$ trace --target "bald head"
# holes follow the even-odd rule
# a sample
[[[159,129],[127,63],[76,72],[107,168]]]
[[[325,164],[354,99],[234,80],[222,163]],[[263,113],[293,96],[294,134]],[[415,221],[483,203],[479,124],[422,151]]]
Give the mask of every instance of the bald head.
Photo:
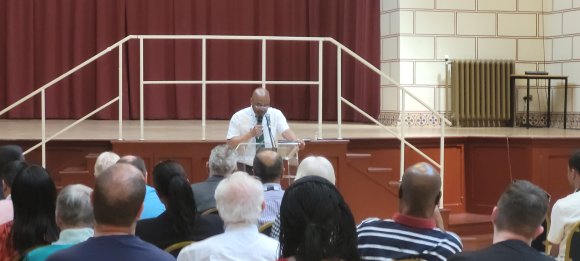
[[[254,158],[253,167],[254,174],[259,177],[262,183],[279,183],[283,173],[283,161],[281,157],[278,153],[271,150],[266,150],[266,149],[258,152]]]
[[[100,224],[129,227],[133,225],[139,217],[139,213],[145,196],[145,183],[141,171],[132,165],[124,163],[118,163],[110,167],[97,177],[94,191],[93,192],[93,202],[94,214],[96,223]]]
[[[146,166],[144,160],[140,157],[133,155],[127,155],[122,157],[116,162],[119,163],[126,163],[132,165],[142,172],[142,175],[146,178],[147,172]]]
[[[251,102],[252,108],[255,114],[259,116],[263,116],[267,111],[270,105],[270,95],[268,90],[264,88],[256,88],[253,92],[251,99]]]
[[[428,218],[432,216],[435,207],[440,198],[441,186],[441,179],[439,174],[433,166],[427,163],[422,162],[414,165],[405,170],[402,180],[399,195],[400,201],[400,212],[403,214],[420,217]]]

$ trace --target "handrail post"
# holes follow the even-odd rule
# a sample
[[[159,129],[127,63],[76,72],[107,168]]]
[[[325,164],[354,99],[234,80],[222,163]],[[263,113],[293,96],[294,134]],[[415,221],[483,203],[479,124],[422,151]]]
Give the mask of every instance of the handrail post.
[[[123,86],[122,82],[123,78],[123,67],[122,69],[123,62],[122,58],[123,54],[122,47],[123,49],[123,45],[119,45],[118,50],[118,95],[119,99],[118,104],[118,136],[119,134],[118,140],[123,140],[123,91],[122,86]]]
[[[323,104],[323,96],[322,98],[323,92],[323,42],[321,39],[319,42],[319,60],[318,81],[319,84],[318,89],[318,136],[317,134],[318,139],[322,139],[323,138],[322,127],[322,114],[323,112],[322,108]]]
[[[401,90],[401,105],[400,126],[400,131],[402,139],[399,141],[401,141],[400,148],[400,180],[402,180],[404,172],[405,166],[405,130],[404,132],[405,126],[405,92]]]
[[[341,99],[342,95],[342,74],[341,76],[342,68],[341,70],[342,62],[342,56],[341,58],[342,53],[341,48],[337,46],[336,45],[337,51],[337,123],[338,139],[342,139],[342,103]]]
[[[139,96],[140,102],[140,140],[144,140],[144,85],[143,81],[144,75],[143,70],[144,72],[144,56],[143,58],[144,50],[143,40],[142,36],[139,36],[139,42],[140,46],[139,57],[140,64],[139,71],[139,79],[140,83],[139,86],[140,92]]]
[[[444,147],[445,127],[445,122],[442,120],[440,120],[441,126],[440,148],[440,170],[441,184],[441,188],[440,207],[444,207],[444,179],[445,176],[444,171]]]
[[[207,67],[206,60],[207,56],[206,52],[207,46],[207,40],[204,36],[204,38],[202,38],[202,140],[206,141],[206,86],[206,77],[207,70],[206,65]]]
[[[262,39],[262,77],[262,88],[266,88],[266,39]]]
[[[42,167],[46,169],[46,103],[45,90],[41,90],[41,117],[42,147]]]

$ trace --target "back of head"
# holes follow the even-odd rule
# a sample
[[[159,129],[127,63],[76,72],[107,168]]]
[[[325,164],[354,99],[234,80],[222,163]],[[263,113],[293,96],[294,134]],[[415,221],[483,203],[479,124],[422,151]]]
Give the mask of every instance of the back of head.
[[[188,180],[187,180],[185,171],[179,163],[172,161],[164,161],[154,166],[153,173],[154,187],[166,204],[167,210],[174,218],[173,228],[176,233],[184,235],[191,235],[193,232],[196,215],[197,215],[196,206],[192,189]]]
[[[253,164],[253,169],[254,175],[258,177],[264,183],[280,182],[278,180],[282,177],[284,169],[283,164],[283,160],[279,154],[274,151],[267,149],[263,149],[257,153],[254,159]]]
[[[23,161],[24,159],[23,152],[21,147],[17,145],[2,145],[4,146],[0,146],[0,170],[8,163],[14,161]]]
[[[523,180],[519,180],[512,183],[502,194],[497,204],[497,214],[494,223],[498,230],[503,231],[509,231],[524,236],[528,238],[532,238],[536,236],[535,231],[543,222],[547,212],[548,204],[548,194],[535,185],[528,181]]]
[[[23,161],[18,161],[13,161],[9,163],[6,164],[2,170],[0,170],[0,177],[4,182],[7,186],[12,187],[13,181],[16,176],[20,171],[29,166]]]
[[[575,171],[580,174],[580,150],[574,152],[570,155],[568,163],[569,169],[577,170]]]
[[[140,171],[145,178],[147,174],[147,172],[146,165],[144,161],[141,157],[133,155],[127,155],[122,157],[116,162],[119,163],[124,163],[132,165]]]
[[[107,151],[100,153],[96,160],[94,168],[94,176],[97,177],[102,173],[109,167],[115,164],[120,158],[116,153],[108,151]]]
[[[262,210],[262,204],[264,201],[262,186],[261,182],[250,176],[244,172],[235,172],[220,182],[215,191],[216,207],[218,210],[220,216],[226,225],[235,223],[256,224]]]
[[[336,184],[336,181],[334,169],[330,161],[324,157],[320,156],[309,156],[302,160],[297,169],[297,173],[295,179],[297,180],[303,177],[308,176],[319,176],[324,178],[331,182],[332,184]]]
[[[280,240],[281,256],[286,257],[295,256],[298,261],[310,261],[327,259],[348,260],[359,260],[357,249],[357,238],[354,219],[348,206],[339,192],[328,180],[317,176],[307,176],[293,183],[286,191],[283,197],[280,212]]]
[[[237,156],[234,150],[232,150],[229,146],[225,144],[221,144],[213,148],[210,155],[209,160],[209,167],[210,175],[224,176],[230,174],[236,170],[237,160]]]
[[[56,189],[53,181],[45,169],[36,165],[27,165],[18,172],[15,177],[12,186],[12,198],[14,213],[14,223],[11,231],[11,235],[13,246],[20,254],[32,247],[47,244],[57,239],[58,235],[58,228],[55,221],[55,211]]]
[[[92,228],[94,223],[93,212],[93,208],[90,201],[90,196],[92,189],[84,185],[78,184],[66,186],[58,195],[56,203],[56,215],[61,229],[68,228],[80,228],[87,227]]]
[[[405,209],[405,213],[401,213],[408,215],[425,218],[430,218],[432,215],[436,205],[437,205],[441,194],[441,179],[436,169],[432,165],[422,162],[414,165],[406,169],[401,182],[399,193],[399,197],[401,201],[400,207]]]
[[[129,227],[136,221],[144,199],[145,193],[145,183],[141,171],[129,164],[123,163],[118,163],[105,170],[102,174],[97,177],[93,194],[93,210],[96,223],[101,224],[123,227]]]

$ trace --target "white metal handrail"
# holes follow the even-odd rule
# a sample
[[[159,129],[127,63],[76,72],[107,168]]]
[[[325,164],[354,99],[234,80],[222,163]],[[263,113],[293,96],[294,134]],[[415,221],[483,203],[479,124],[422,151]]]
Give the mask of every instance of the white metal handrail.
[[[119,139],[123,139],[122,128],[122,79],[123,75],[122,64],[122,45],[132,39],[139,39],[139,52],[140,66],[139,70],[140,86],[140,139],[144,140],[144,86],[160,84],[202,84],[202,140],[206,139],[205,131],[206,127],[206,90],[208,85],[221,84],[255,84],[264,87],[271,84],[282,85],[318,85],[318,137],[322,138],[322,117],[323,75],[323,44],[327,42],[337,46],[337,82],[338,138],[342,140],[342,106],[343,102],[401,140],[401,176],[404,168],[404,147],[408,146],[440,169],[443,178],[444,172],[444,136],[445,125],[451,125],[450,121],[443,116],[376,67],[345,46],[332,38],[326,37],[297,37],[275,36],[244,36],[222,35],[129,35],[106,49],[34,91],[1,111],[0,116],[41,92],[41,99],[42,141],[25,152],[27,153],[42,145],[42,165],[46,165],[46,156],[45,143],[112,104],[118,101],[119,109]],[[71,124],[47,139],[45,130],[46,126],[45,103],[45,90],[75,72],[116,48],[119,50],[119,66],[118,70],[119,84],[119,94],[104,105]],[[346,53],[373,71],[389,81],[402,91],[402,111],[400,135],[391,130],[347,100],[342,95],[342,52]],[[185,39],[202,41],[201,52],[202,80],[154,81],[144,80],[144,40],[160,40],[169,39],[176,40]],[[207,80],[207,40],[241,40],[262,41],[262,75],[261,80],[235,80],[231,81],[223,80]],[[317,42],[319,48],[318,81],[272,81],[266,79],[266,47],[268,41],[294,41]],[[439,164],[405,140],[404,131],[405,95],[409,96],[421,104],[440,120],[441,125],[440,158]]]

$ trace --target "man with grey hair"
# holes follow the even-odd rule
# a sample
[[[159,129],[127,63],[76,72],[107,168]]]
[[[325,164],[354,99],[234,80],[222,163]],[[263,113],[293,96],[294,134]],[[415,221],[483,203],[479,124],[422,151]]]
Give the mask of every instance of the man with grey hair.
[[[225,232],[196,243],[190,245],[182,250],[176,260],[180,261],[197,260],[195,261],[214,260],[251,260],[256,261],[277,260],[277,256],[278,242],[258,232],[257,224],[258,218],[264,206],[264,198],[262,190],[262,184],[258,181],[244,172],[236,172],[220,182],[216,190],[215,195],[218,211],[225,224]]]
[[[109,167],[115,164],[120,158],[120,156],[113,152],[109,151],[105,151],[105,152],[100,153],[96,160],[94,168],[94,174],[95,178],[102,173]]]
[[[192,187],[197,208],[197,212],[201,213],[209,209],[216,207],[216,202],[214,196],[216,188],[219,182],[236,170],[236,164],[237,157],[235,151],[231,149],[225,144],[216,146],[212,150],[207,165],[209,169],[209,178],[203,182],[192,184]]]
[[[326,179],[332,183],[332,184],[336,184],[336,179],[334,170],[333,166],[329,160],[324,157],[320,156],[308,156],[301,161],[297,169],[295,180],[299,179],[306,176],[319,176]]]
[[[84,185],[78,184],[66,186],[58,195],[56,203],[56,222],[61,230],[59,239],[50,245],[37,248],[27,254],[25,259],[29,261],[42,261],[55,252],[67,248],[84,241],[93,236],[94,233],[93,228],[94,221],[93,214],[93,209],[90,200],[90,196],[92,189]]]

